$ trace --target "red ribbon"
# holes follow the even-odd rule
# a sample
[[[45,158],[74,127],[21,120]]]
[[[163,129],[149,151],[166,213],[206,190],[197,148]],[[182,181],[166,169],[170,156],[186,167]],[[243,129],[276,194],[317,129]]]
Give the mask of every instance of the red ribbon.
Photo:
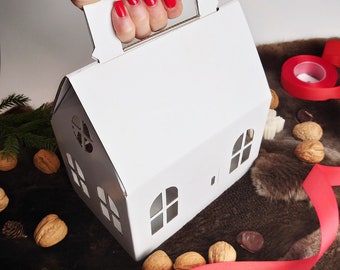
[[[316,164],[312,169],[303,183],[303,187],[308,195],[314,207],[320,222],[321,242],[320,249],[318,254],[309,258],[299,260],[283,261],[241,261],[207,264],[193,269],[198,270],[278,270],[310,270],[330,247],[336,238],[339,224],[339,215],[337,202],[332,187],[335,186],[340,186],[340,167],[333,167]]]
[[[332,99],[340,99],[340,86],[335,86],[338,79],[338,73],[336,67],[340,67],[340,40],[330,40],[326,42],[322,57],[320,57],[309,55],[299,55],[288,59],[282,66],[281,79],[281,83],[284,90],[294,97],[306,100],[320,101]],[[315,80],[314,82],[302,80],[298,78],[301,74],[306,75]]]

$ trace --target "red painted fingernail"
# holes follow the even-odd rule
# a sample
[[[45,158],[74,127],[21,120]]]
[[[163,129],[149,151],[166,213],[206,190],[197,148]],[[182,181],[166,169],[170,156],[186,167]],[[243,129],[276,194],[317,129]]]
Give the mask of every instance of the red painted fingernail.
[[[176,0],[164,0],[165,4],[168,8],[172,8],[176,6]]]
[[[131,5],[137,5],[139,1],[140,0],[128,0],[128,3]]]
[[[145,0],[143,1],[147,4],[146,5],[151,7],[152,6],[156,5],[157,1],[158,0]]]
[[[115,1],[114,4],[114,8],[116,12],[119,17],[125,17],[127,15],[125,7],[122,1]]]

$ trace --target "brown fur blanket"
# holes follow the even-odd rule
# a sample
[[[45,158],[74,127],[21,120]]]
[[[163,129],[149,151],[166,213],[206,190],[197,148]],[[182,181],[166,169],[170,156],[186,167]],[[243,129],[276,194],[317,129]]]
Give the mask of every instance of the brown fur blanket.
[[[326,157],[321,164],[340,165],[340,101],[336,100],[320,102],[303,101],[290,96],[283,91],[280,84],[281,66],[286,59],[294,55],[301,54],[321,55],[325,40],[321,39],[314,39],[259,46],[258,49],[270,87],[276,90],[281,100],[276,112],[286,120],[284,130],[277,134],[274,140],[263,140],[260,155],[251,170],[179,231],[160,246],[174,260],[180,254],[190,250],[196,251],[206,257],[209,246],[218,240],[225,240],[236,248],[238,260],[269,260],[294,259],[309,256],[318,251],[319,237],[317,216],[304,194],[300,185],[312,166],[295,159],[293,151],[297,142],[292,136],[292,128],[297,123],[296,114],[298,110],[303,109],[313,114],[314,120],[322,126],[324,133],[322,140],[326,150]],[[8,220],[16,220],[22,223],[28,237],[23,239],[9,239],[0,235],[0,255],[1,269],[82,269],[141,269],[142,262],[134,262],[86,207],[73,191],[63,166],[56,175],[43,175],[32,166],[32,153],[23,149],[19,157],[19,164],[15,170],[8,172],[0,172],[0,186],[6,190],[11,201],[9,207],[0,214],[0,227]],[[69,232],[66,238],[58,245],[45,249],[38,247],[32,237],[35,226],[44,215],[55,212],[68,224]],[[264,236],[265,241],[263,249],[256,253],[251,253],[240,247],[236,240],[237,233],[244,230],[256,230]],[[339,236],[337,240],[314,268],[316,270],[336,269],[340,261],[340,241]]]

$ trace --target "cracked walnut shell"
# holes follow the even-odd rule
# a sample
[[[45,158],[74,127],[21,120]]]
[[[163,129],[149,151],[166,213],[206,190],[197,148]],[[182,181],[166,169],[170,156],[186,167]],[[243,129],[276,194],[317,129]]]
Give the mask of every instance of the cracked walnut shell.
[[[325,154],[323,145],[320,141],[316,140],[306,140],[301,142],[297,145],[295,149],[295,153],[296,157],[302,161],[313,164],[321,162],[324,158]]]
[[[48,150],[42,149],[35,154],[33,158],[33,162],[36,168],[40,170],[42,172],[46,174],[51,174],[55,173],[59,170],[60,166],[60,161],[57,155],[53,152]]]
[[[294,137],[303,141],[306,140],[320,140],[323,134],[323,130],[319,124],[315,122],[311,121],[308,121],[300,123],[296,125],[295,125],[292,132]]]
[[[34,237],[36,244],[42,247],[49,247],[54,245],[58,243],[64,239],[68,232],[68,228],[64,221],[59,218],[58,215],[54,214],[49,214],[42,219],[37,226],[34,232]]]

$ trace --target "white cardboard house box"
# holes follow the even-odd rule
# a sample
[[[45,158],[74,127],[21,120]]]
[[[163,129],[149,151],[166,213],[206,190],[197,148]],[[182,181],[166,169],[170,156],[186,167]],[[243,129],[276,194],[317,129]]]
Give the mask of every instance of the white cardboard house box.
[[[102,223],[135,260],[140,260],[171,236],[247,172],[258,154],[270,101],[270,91],[257,52],[240,5],[237,1],[198,0],[199,14],[185,23],[126,50],[109,47],[98,52],[100,46],[90,16],[98,17],[92,6],[85,10],[89,23],[100,62],[93,63],[66,76],[59,89],[52,118],[52,123],[62,156],[74,189]],[[103,0],[93,6],[110,10],[113,0]],[[100,11],[105,20],[109,21],[109,11]],[[107,29],[113,29],[108,21]]]

